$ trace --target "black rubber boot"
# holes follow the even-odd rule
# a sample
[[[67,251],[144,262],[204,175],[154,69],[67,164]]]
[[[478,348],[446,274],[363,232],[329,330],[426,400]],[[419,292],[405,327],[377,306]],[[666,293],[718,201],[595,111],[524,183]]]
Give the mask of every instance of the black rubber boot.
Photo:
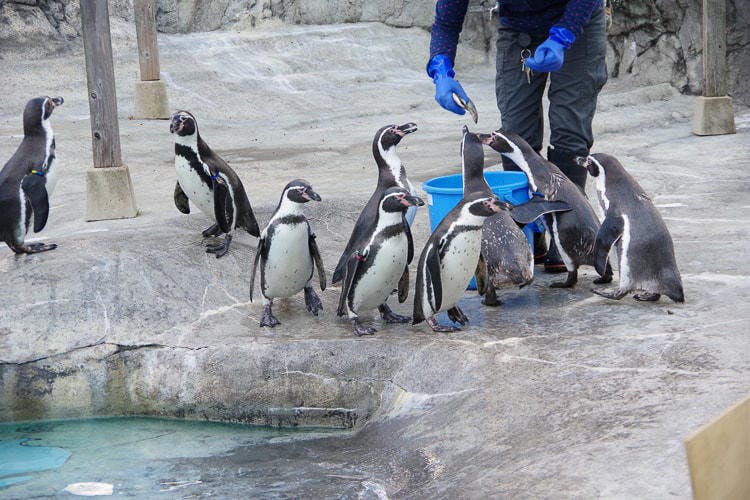
[[[582,154],[573,152],[550,146],[547,151],[547,159],[558,167],[562,172],[565,175],[585,193],[585,189],[587,177],[587,170],[576,163],[575,158],[582,156],[587,156],[587,152]]]

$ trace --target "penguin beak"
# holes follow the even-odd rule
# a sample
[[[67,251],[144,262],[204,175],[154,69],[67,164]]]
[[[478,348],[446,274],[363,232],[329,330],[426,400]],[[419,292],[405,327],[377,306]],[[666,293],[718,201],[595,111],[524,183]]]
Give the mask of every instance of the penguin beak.
[[[455,103],[460,107],[468,111],[472,118],[475,124],[478,122],[478,113],[475,106],[471,100],[464,101],[459,95],[453,93],[452,96]]]
[[[410,206],[423,206],[424,204],[423,200],[420,198],[416,196],[410,195],[405,195],[401,200],[402,205],[409,207]]]
[[[55,107],[63,105],[64,101],[63,97],[59,96],[58,97],[50,98],[51,103],[52,102]]]
[[[302,197],[310,201],[321,201],[321,197],[314,191],[310,188],[308,188],[302,193]]]
[[[490,145],[492,142],[492,136],[489,134],[482,133],[478,133],[476,134],[481,143],[485,145]]]
[[[414,132],[418,130],[417,125],[414,123],[410,122],[393,128],[395,133],[402,137],[406,135]]]
[[[174,133],[180,131],[182,127],[182,122],[183,124],[180,114],[176,114],[171,117],[173,118],[172,119],[170,125],[170,133]]]

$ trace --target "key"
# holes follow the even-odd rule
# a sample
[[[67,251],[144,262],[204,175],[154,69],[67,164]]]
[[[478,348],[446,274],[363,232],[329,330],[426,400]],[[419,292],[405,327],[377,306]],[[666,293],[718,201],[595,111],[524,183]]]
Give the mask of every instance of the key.
[[[522,65],[521,69],[526,75],[528,84],[532,83],[531,82],[531,78],[533,74],[532,70],[526,66],[526,61],[531,55],[531,51],[528,49],[523,49],[521,52],[521,61]]]

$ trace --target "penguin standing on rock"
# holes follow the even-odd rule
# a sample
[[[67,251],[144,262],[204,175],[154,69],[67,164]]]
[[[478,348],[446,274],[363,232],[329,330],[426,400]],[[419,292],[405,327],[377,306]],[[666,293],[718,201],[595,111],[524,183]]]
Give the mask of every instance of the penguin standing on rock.
[[[570,211],[549,213],[545,215],[546,224],[567,269],[567,280],[560,282],[553,282],[550,287],[571,288],[577,283],[578,277],[577,268],[582,265],[594,265],[594,244],[600,224],[597,217],[582,191],[552,163],[546,160],[533,150],[526,141],[516,134],[499,129],[491,134],[479,134],[480,139],[495,150],[515,163],[526,175],[532,192],[542,194],[545,200],[562,201],[569,205]],[[599,271],[601,277],[593,281],[597,284],[608,283],[612,281],[612,271],[608,264]]]
[[[457,305],[471,279],[476,269],[481,250],[482,227],[486,219],[496,214],[502,209],[510,209],[509,205],[500,201],[497,197],[480,191],[466,195],[444,218],[429,238],[421,254],[417,270],[413,315],[413,325],[426,320],[429,326],[436,332],[453,332],[459,328],[439,325],[435,316],[442,311],[447,311],[450,320],[465,325],[469,320]]]
[[[483,225],[481,250],[479,266],[476,276],[477,280],[477,288],[480,294],[484,294],[483,304],[490,306],[497,306],[501,304],[494,287],[509,283],[525,286],[533,280],[533,256],[527,239],[517,223],[523,224],[531,222],[544,213],[556,210],[570,210],[566,204],[559,202],[549,202],[536,198],[523,205],[504,210],[488,218]],[[483,145],[476,133],[472,133],[464,126],[461,146],[463,181],[463,194],[480,191],[491,197],[492,192],[484,177],[484,156]]]
[[[65,100],[61,97],[41,97],[30,100],[26,105],[23,115],[24,138],[16,151],[0,171],[0,240],[4,241],[13,252],[31,254],[55,249],[58,245],[38,243],[25,244],[25,238],[33,218],[33,229],[35,233],[39,232],[45,227],[49,213],[49,199],[56,184],[58,171],[55,147],[55,139],[50,122],[50,116],[56,107],[62,105]]]
[[[273,327],[281,323],[272,314],[273,298],[289,297],[303,290],[307,310],[316,316],[322,308],[322,302],[311,286],[315,267],[317,267],[321,291],[326,289],[326,276],[314,233],[303,213],[303,205],[310,201],[320,201],[321,197],[316,193],[308,182],[298,179],[287,184],[282,193],[279,203],[268,224],[262,233],[258,245],[251,275],[250,296],[252,300],[256,272],[260,263],[260,284],[264,307],[263,316],[259,325]]]
[[[374,228],[370,234],[365,234],[361,246],[355,247],[345,264],[345,271],[337,314],[340,316],[347,315],[352,322],[357,336],[374,334],[376,330],[371,327],[365,327],[360,324],[358,313],[364,310],[382,306],[393,290],[397,288],[399,302],[404,302],[408,296],[409,281],[408,276],[408,266],[413,257],[413,243],[404,214],[411,207],[423,205],[423,201],[402,187],[393,187],[386,190],[381,197]],[[391,313],[383,316],[385,321],[389,323],[407,322],[410,318]]]
[[[406,135],[418,131],[415,123],[406,123],[402,125],[388,125],[380,128],[375,134],[372,145],[373,156],[378,168],[378,179],[376,188],[358,218],[345,248],[337,264],[332,279],[332,283],[337,283],[343,279],[347,263],[353,251],[358,247],[367,243],[369,237],[374,230],[381,199],[386,190],[392,187],[400,187],[408,190],[412,196],[417,196],[417,191],[407,177],[405,168],[397,154],[397,146]],[[408,317],[398,315],[392,312],[385,300],[379,305],[378,309],[383,319],[389,322],[400,321],[408,321]],[[417,210],[416,205],[410,207],[404,214],[406,224],[404,230],[410,233],[410,225],[414,219]],[[404,268],[404,279],[408,280],[408,269]]]
[[[662,293],[676,302],[684,302],[683,288],[680,274],[676,264],[672,239],[665,224],[658,211],[642,188],[615,157],[605,154],[595,154],[585,158],[579,158],[579,164],[587,169],[590,175],[595,178],[598,196],[605,218],[598,232],[594,249],[595,267],[600,274],[605,269],[610,248],[616,244],[619,267],[619,286],[615,291],[591,290],[596,294],[613,299],[620,299],[633,290],[641,290],[645,293],[633,295],[635,299],[641,301],[657,301]]]
[[[215,254],[217,258],[225,255],[231,242],[234,229],[240,227],[256,238],[260,235],[259,228],[243,185],[239,177],[229,165],[207,145],[200,135],[195,117],[187,111],[180,111],[173,115],[169,131],[175,135],[175,166],[177,174],[177,182],[174,193],[175,206],[184,214],[191,213],[188,200],[199,207],[202,211],[216,222],[201,233],[205,237],[214,237],[222,233],[226,234],[223,243],[207,246],[206,252]]]

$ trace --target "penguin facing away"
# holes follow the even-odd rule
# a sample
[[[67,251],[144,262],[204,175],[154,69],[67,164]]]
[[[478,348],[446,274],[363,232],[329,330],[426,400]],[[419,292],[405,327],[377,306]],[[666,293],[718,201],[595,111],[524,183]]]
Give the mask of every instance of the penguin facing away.
[[[592,289],[594,293],[612,299],[620,299],[631,291],[640,290],[644,292],[633,296],[638,301],[657,301],[662,293],[676,302],[684,302],[682,281],[675,259],[673,242],[665,223],[654,205],[643,189],[616,158],[610,155],[598,153],[578,160],[579,164],[588,170],[589,174],[596,179],[596,187],[600,204],[605,216],[597,235],[594,251],[595,265],[599,273],[604,269],[611,246],[616,245],[619,265],[619,285],[615,291]]]
[[[567,270],[567,277],[565,281],[551,283],[550,287],[568,288],[574,286],[578,280],[577,268],[583,265],[594,265],[593,250],[600,224],[595,212],[581,190],[561,172],[559,168],[539,155],[526,141],[516,134],[499,129],[489,134],[478,134],[481,140],[502,155],[513,161],[527,176],[530,188],[533,192],[542,194],[545,200],[554,201],[562,201],[569,205],[570,211],[554,212],[545,215],[546,226],[555,243]],[[594,283],[599,284],[612,282],[612,268],[607,264]]]
[[[413,257],[413,241],[403,214],[411,207],[423,205],[423,201],[404,188],[396,186],[388,189],[382,194],[374,227],[370,234],[363,235],[362,243],[353,250],[345,264],[345,271],[337,313],[338,317],[345,315],[352,321],[355,335],[373,335],[376,329],[361,325],[358,315],[362,311],[382,306],[394,289],[398,289],[398,299],[402,304],[408,296],[409,281],[408,266]],[[391,313],[382,315],[386,323],[396,323],[407,322],[410,318]]]
[[[485,220],[503,209],[510,209],[509,205],[501,201],[495,196],[480,191],[466,195],[444,218],[429,238],[421,254],[417,270],[413,314],[413,325],[426,320],[429,326],[436,332],[452,332],[459,328],[439,325],[435,316],[442,311],[447,311],[451,321],[465,325],[469,320],[457,305],[472,277],[476,269],[481,250],[482,228]]]
[[[509,283],[525,286],[533,280],[533,256],[527,238],[518,225],[532,221],[541,215],[550,211],[571,209],[565,203],[544,201],[536,198],[529,203],[506,210],[502,210],[485,221],[482,231],[482,244],[479,264],[476,275],[478,292],[484,295],[482,303],[488,306],[497,306],[501,305],[494,287]],[[484,177],[484,156],[483,145],[476,133],[472,133],[464,125],[461,147],[463,182],[463,194],[480,191],[491,197],[492,192]],[[513,218],[520,218],[525,221],[517,223]]]
[[[413,197],[417,195],[417,191],[407,177],[406,171],[402,162],[397,154],[397,147],[401,140],[407,135],[417,131],[417,126],[413,123],[407,123],[402,125],[388,125],[380,128],[375,134],[372,145],[372,151],[378,170],[378,180],[375,190],[358,217],[351,235],[335,269],[332,279],[332,283],[337,283],[343,279],[346,263],[354,248],[361,243],[363,238],[367,238],[372,232],[383,193],[389,188],[397,186],[407,189]],[[413,222],[416,212],[416,206],[411,206],[404,215],[409,225]],[[388,310],[388,306],[384,303],[384,308]]]
[[[57,181],[58,171],[55,138],[50,122],[50,118],[54,109],[64,103],[63,97],[39,97],[27,102],[23,115],[24,138],[14,154],[0,171],[0,237],[15,254],[31,254],[55,249],[57,244],[45,244],[40,242],[25,244],[25,239],[33,217],[33,229],[36,234],[45,227],[49,213],[49,200]]]
[[[225,255],[232,240],[233,232],[239,226],[256,238],[260,235],[259,228],[243,185],[238,175],[224,160],[209,147],[199,134],[197,121],[193,115],[186,111],[179,111],[172,116],[170,131],[175,137],[175,165],[177,176],[177,182],[174,192],[175,205],[183,214],[191,213],[188,200],[198,207],[201,211],[216,222],[202,232],[203,237],[215,237],[224,232],[225,236],[223,243],[207,246],[206,252],[215,254],[217,258]]]
[[[252,301],[256,272],[260,264],[260,287],[263,298],[264,312],[259,325],[273,327],[281,323],[272,313],[273,298],[291,297],[303,289],[307,310],[316,316],[323,307],[320,299],[312,287],[313,271],[317,268],[321,292],[326,289],[326,276],[316,239],[303,212],[304,203],[322,200],[307,181],[297,179],[290,182],[285,186],[276,209],[260,237],[250,279],[250,297]]]

